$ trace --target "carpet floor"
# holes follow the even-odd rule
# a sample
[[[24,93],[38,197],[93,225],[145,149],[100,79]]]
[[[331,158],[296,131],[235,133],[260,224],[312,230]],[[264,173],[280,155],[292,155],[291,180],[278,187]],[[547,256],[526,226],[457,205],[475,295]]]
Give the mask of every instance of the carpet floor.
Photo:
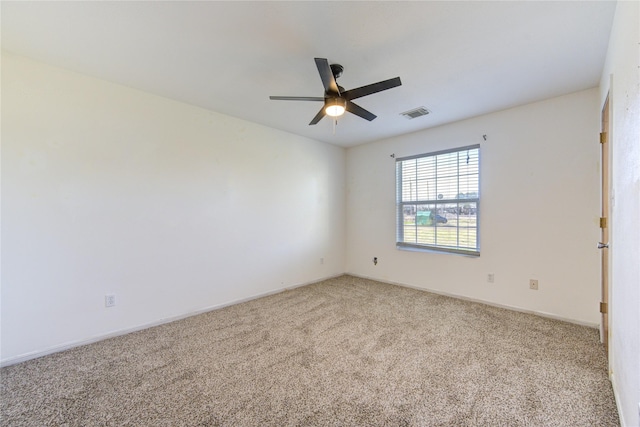
[[[607,377],[606,358],[595,329],[350,276],[343,276],[136,332],[0,369],[0,421],[3,426],[568,426],[618,426],[618,416],[610,382]]]

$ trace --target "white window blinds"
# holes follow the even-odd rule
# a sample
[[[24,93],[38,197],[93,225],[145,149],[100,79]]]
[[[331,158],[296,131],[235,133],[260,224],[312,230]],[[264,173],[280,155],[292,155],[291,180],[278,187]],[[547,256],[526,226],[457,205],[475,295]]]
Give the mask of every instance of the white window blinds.
[[[456,149],[396,159],[397,198],[396,202],[397,210],[396,242],[398,247],[425,249],[479,255],[478,216],[480,200],[479,191],[479,145],[475,145]]]

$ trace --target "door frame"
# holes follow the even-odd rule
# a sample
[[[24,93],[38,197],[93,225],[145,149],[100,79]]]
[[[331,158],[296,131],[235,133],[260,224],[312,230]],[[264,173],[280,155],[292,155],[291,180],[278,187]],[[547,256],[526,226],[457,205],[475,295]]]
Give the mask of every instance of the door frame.
[[[609,245],[611,235],[610,230],[611,220],[610,197],[611,186],[610,182],[611,172],[610,146],[611,140],[610,123],[610,95],[608,91],[601,112],[601,135],[600,140],[601,144],[601,165],[600,169],[601,191],[601,218],[604,218],[604,224],[601,219],[600,229],[601,227],[600,241]],[[609,299],[610,279],[610,258],[609,247],[601,248],[601,304],[600,308],[601,314],[601,340],[608,358],[609,354],[611,311]]]

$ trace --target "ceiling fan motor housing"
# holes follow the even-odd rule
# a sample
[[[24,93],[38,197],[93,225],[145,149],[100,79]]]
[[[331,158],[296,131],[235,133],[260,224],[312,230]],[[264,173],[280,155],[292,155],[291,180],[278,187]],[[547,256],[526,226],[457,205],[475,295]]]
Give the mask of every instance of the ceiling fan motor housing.
[[[328,96],[330,97],[325,97],[325,108],[331,106],[336,106],[334,105],[340,106],[344,108],[346,108],[346,103],[347,103],[346,99],[342,98],[339,96]]]

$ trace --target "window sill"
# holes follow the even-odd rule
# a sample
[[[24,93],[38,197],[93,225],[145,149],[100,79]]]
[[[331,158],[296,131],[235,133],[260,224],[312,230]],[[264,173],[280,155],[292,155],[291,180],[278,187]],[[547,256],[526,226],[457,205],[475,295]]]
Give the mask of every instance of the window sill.
[[[406,245],[396,244],[396,248],[399,250],[414,252],[436,253],[440,254],[459,255],[472,258],[480,258],[480,251],[469,251],[454,249],[442,248],[426,246],[422,246]]]

